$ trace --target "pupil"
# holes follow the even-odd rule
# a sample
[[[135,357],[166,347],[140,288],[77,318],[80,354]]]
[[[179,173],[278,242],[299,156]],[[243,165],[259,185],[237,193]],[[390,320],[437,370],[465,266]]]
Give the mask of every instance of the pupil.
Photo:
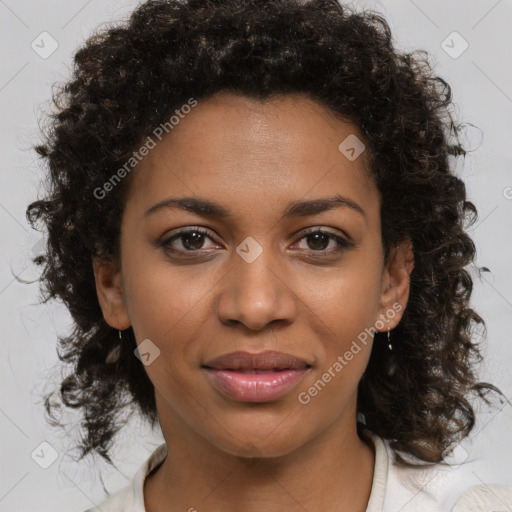
[[[203,234],[198,232],[192,232],[185,234],[182,241],[184,246],[185,247],[192,250],[200,249],[204,243]],[[192,240],[192,244],[191,244],[186,241],[189,241]],[[196,244],[198,245],[193,245]]]
[[[314,233],[316,234],[308,235],[309,242],[312,238],[313,240],[313,244],[309,243],[308,244],[311,249],[322,250],[323,250],[328,246],[329,240],[328,236],[322,233]],[[315,246],[316,242],[320,242],[321,247]]]

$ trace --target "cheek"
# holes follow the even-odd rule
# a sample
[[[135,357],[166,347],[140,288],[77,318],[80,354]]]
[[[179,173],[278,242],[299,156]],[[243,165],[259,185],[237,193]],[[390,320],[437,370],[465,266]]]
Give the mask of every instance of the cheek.
[[[186,409],[186,391],[190,386],[188,380],[190,373],[190,351],[200,325],[196,316],[203,303],[207,289],[169,264],[154,262],[150,265],[137,265],[137,259],[127,258],[125,267],[126,275],[130,276],[125,287],[125,295],[132,326],[138,346],[149,347],[151,360],[144,368],[153,385],[173,407]],[[148,338],[152,344],[147,343]]]
[[[365,258],[364,254],[355,253],[334,271],[330,271],[317,279],[310,280],[315,284],[308,286],[305,301],[311,309],[316,317],[328,327],[332,336],[339,340],[338,347],[342,348],[345,343],[356,336],[366,328],[373,326],[378,317],[380,302],[381,268],[375,258]]]
[[[318,396],[317,404],[320,408],[328,403],[337,403],[341,406],[349,395],[353,393],[367,365],[372,346],[373,328],[378,318],[380,299],[381,267],[377,258],[365,257],[365,253],[359,252],[346,259],[335,273],[331,272],[314,281],[314,286],[309,286],[307,303],[310,309],[311,330],[317,333],[319,343],[317,353],[319,357],[317,370],[308,385],[316,383],[315,389],[310,388],[312,395]]]
[[[131,253],[124,262],[123,274],[127,277],[124,281],[124,290],[128,312],[137,342],[149,339],[158,347],[169,365],[178,365],[183,356],[178,355],[188,348],[187,338],[194,338],[198,326],[197,315],[208,299],[208,291],[213,286],[205,282],[204,278],[198,277],[192,266],[184,267],[173,266],[162,258],[153,259],[150,264],[143,264],[144,259]]]
[[[379,287],[367,275],[357,280],[357,287],[353,277],[342,279],[332,285],[328,294],[324,294],[318,302],[318,308],[310,317],[313,323],[311,329],[319,335],[316,353],[318,358],[315,370],[301,388],[297,397],[299,401],[320,417],[334,421],[355,394],[360,380],[367,366],[373,343],[373,329],[378,309],[378,295],[374,289]]]

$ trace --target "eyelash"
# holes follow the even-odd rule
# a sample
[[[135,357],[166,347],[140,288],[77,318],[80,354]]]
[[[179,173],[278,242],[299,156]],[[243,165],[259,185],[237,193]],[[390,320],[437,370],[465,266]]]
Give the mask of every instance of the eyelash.
[[[333,240],[338,243],[338,248],[333,250],[311,250],[315,257],[325,257],[337,254],[347,249],[354,247],[353,243],[348,241],[343,238],[332,233],[321,229],[313,228],[309,231],[305,232],[297,242],[299,242],[311,235],[319,233],[326,235],[331,240]],[[202,234],[214,241],[209,235],[209,231],[200,227],[194,227],[189,229],[183,230],[162,241],[159,245],[165,249],[175,254],[193,254],[199,252],[205,252],[201,249],[193,250],[177,250],[169,246],[175,240],[194,232]]]

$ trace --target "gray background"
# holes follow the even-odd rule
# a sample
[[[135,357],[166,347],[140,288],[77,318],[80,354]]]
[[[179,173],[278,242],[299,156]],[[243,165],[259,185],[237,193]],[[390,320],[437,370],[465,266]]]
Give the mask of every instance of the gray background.
[[[124,17],[138,1],[56,0],[41,2],[22,0],[0,0],[0,47],[2,54],[0,75],[1,133],[2,145],[0,175],[0,319],[2,327],[0,370],[0,512],[28,511],[81,512],[104,498],[100,474],[110,492],[125,486],[151,451],[163,441],[160,433],[152,434],[137,418],[133,418],[118,440],[113,454],[118,470],[103,463],[93,465],[89,459],[78,463],[73,460],[70,443],[78,433],[74,426],[79,416],[65,413],[70,425],[64,431],[54,430],[45,423],[40,395],[59,382],[53,370],[58,364],[55,347],[57,334],[65,334],[71,325],[71,318],[63,306],[55,303],[38,306],[38,285],[17,283],[13,273],[27,280],[34,280],[39,273],[29,260],[37,252],[41,234],[31,230],[25,219],[25,208],[36,196],[42,174],[38,160],[30,148],[38,139],[38,125],[42,107],[48,106],[52,83],[65,81],[72,63],[72,55],[82,41],[98,26]],[[468,146],[475,150],[457,165],[457,171],[466,181],[470,198],[477,206],[480,218],[470,231],[478,248],[477,265],[488,267],[492,272],[475,278],[474,306],[487,322],[486,360],[480,375],[485,380],[489,379],[512,398],[512,345],[510,333],[512,314],[512,241],[512,193],[511,152],[512,132],[511,1],[423,0],[352,2],[356,5],[380,10],[390,23],[398,46],[404,49],[422,48],[430,52],[438,74],[452,85],[457,114],[479,128],[468,131]],[[462,444],[472,457],[488,458],[489,464],[474,481],[512,483],[511,440],[512,413],[509,405],[493,410],[481,410],[472,439]],[[47,461],[52,450],[42,442],[49,443],[58,455],[56,461],[45,470],[32,459],[34,451]],[[455,59],[443,49],[442,43],[452,46],[451,52],[459,53],[464,44],[452,31],[458,32],[470,46]],[[50,56],[40,54],[51,49],[51,40],[41,32],[48,32],[59,46]],[[38,54],[30,45],[39,44]]]

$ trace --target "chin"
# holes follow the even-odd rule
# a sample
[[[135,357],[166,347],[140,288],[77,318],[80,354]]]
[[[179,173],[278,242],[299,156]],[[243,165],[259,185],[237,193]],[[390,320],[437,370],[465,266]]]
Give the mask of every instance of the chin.
[[[294,429],[296,433],[288,432],[288,428],[279,432],[279,427],[272,432],[273,428],[264,429],[269,433],[262,434],[262,430],[255,429],[253,425],[244,430],[238,424],[236,428],[226,426],[225,434],[235,431],[237,432],[236,437],[224,436],[220,439],[209,439],[217,448],[231,455],[249,459],[256,458],[271,458],[285,456],[299,448],[307,441],[295,438],[299,429]]]

